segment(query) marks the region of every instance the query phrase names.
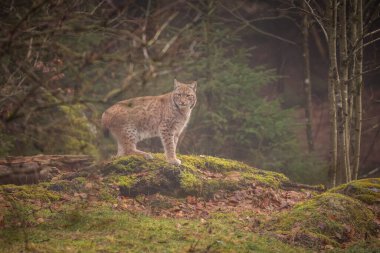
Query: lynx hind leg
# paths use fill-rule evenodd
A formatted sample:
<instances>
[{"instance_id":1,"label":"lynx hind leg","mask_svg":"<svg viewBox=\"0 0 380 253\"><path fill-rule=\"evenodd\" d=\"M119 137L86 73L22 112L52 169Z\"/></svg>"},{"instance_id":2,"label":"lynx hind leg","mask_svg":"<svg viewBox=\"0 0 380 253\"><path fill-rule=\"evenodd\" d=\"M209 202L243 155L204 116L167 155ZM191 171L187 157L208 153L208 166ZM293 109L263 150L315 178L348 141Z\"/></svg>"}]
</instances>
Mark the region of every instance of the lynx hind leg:
<instances>
[{"instance_id":1,"label":"lynx hind leg","mask_svg":"<svg viewBox=\"0 0 380 253\"><path fill-rule=\"evenodd\" d=\"M142 151L135 148L136 149L132 151L132 154L140 155L144 156L145 159L150 160L154 159L153 155L147 152Z\"/></svg>"},{"instance_id":2,"label":"lynx hind leg","mask_svg":"<svg viewBox=\"0 0 380 253\"><path fill-rule=\"evenodd\" d=\"M116 137L118 148L117 156L132 155L140 155L144 156L147 160L153 159L153 156L149 153L141 151L136 148L137 139L138 139L137 135L137 131L133 129L125 129Z\"/></svg>"}]
</instances>

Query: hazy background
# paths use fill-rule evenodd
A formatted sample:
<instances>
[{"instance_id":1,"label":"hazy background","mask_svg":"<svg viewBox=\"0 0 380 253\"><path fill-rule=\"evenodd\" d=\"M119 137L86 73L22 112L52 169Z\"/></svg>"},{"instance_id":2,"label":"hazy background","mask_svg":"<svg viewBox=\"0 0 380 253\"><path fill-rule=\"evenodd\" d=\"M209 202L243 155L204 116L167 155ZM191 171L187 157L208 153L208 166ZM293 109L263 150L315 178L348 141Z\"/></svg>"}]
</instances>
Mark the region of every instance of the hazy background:
<instances>
[{"instance_id":1,"label":"hazy background","mask_svg":"<svg viewBox=\"0 0 380 253\"><path fill-rule=\"evenodd\" d=\"M91 154L101 159L109 157L117 151L115 143L101 135L100 120L102 112L117 101L137 96L156 95L171 91L174 77L183 82L198 80L198 103L192 114L191 122L180 140L179 153L206 154L241 160L260 168L279 171L300 182L311 183L326 183L329 139L327 92L328 53L326 42L318 26L313 24L310 30L311 70L313 109L313 136L316 151L308 153L305 134L303 77L301 14L297 8L297 1L171 1L167 0L155 1L112 0L104 1L26 1L18 0L1 3L0 85L0 156L43 154ZM380 167L380 98L379 76L380 46L379 41L364 48L365 71L363 131L361 176ZM159 140L150 140L141 144L142 148L155 152L163 152ZM368 25L370 31L380 28L378 19ZM375 6L368 6L367 11L379 11L375 0Z\"/></svg>"}]
</instances>

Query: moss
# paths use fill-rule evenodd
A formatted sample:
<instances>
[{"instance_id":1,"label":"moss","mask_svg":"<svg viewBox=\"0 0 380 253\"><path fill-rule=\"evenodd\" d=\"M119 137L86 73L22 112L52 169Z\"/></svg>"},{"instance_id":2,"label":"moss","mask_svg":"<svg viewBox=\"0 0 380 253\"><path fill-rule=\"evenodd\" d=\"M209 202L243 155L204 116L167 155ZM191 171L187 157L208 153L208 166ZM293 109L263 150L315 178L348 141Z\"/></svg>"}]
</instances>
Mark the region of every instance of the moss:
<instances>
[{"instance_id":1,"label":"moss","mask_svg":"<svg viewBox=\"0 0 380 253\"><path fill-rule=\"evenodd\" d=\"M376 226L373 213L364 205L359 201L343 195L335 193L324 193L308 201L296 205L293 209L286 213L280 215L274 220L269 223L267 229L277 233L286 235L294 240L298 238L300 243L304 245L319 246L315 241L336 245L340 243L362 239L368 236L375 236L376 232Z\"/></svg>"},{"instance_id":2,"label":"moss","mask_svg":"<svg viewBox=\"0 0 380 253\"><path fill-rule=\"evenodd\" d=\"M51 204L51 202L61 199L60 195L47 189L42 185L25 185L21 186L11 185L2 185L0 188L0 199L4 200L3 204L0 203L0 214L1 222L7 226L12 227L25 227L36 223L36 217L40 217L45 215L46 211L43 207L45 207Z\"/></svg>"},{"instance_id":3,"label":"moss","mask_svg":"<svg viewBox=\"0 0 380 253\"><path fill-rule=\"evenodd\" d=\"M78 182L78 183L85 184L87 181L88 180L84 177L77 177L72 180L74 180Z\"/></svg>"},{"instance_id":4,"label":"moss","mask_svg":"<svg viewBox=\"0 0 380 253\"><path fill-rule=\"evenodd\" d=\"M265 185L277 188L281 186L284 182L288 182L290 180L284 175L279 173L267 171L250 171L242 174L242 175L245 179L252 180Z\"/></svg>"},{"instance_id":5,"label":"moss","mask_svg":"<svg viewBox=\"0 0 380 253\"><path fill-rule=\"evenodd\" d=\"M136 175L132 175L130 176L113 176L111 179L113 182L114 183L121 187L126 187L130 189L131 188L135 185L137 181L136 179Z\"/></svg>"},{"instance_id":6,"label":"moss","mask_svg":"<svg viewBox=\"0 0 380 253\"><path fill-rule=\"evenodd\" d=\"M58 200L60 199L60 195L46 188L46 186L42 185L25 185L21 186L13 185L3 185L1 186L0 187L0 194L4 194L6 196L20 200L36 200L51 201Z\"/></svg>"},{"instance_id":7,"label":"moss","mask_svg":"<svg viewBox=\"0 0 380 253\"><path fill-rule=\"evenodd\" d=\"M346 195L364 202L371 205L373 204L380 203L380 178L369 178L365 179L358 180L345 184L343 184L328 191L330 192L335 193L340 193Z\"/></svg>"},{"instance_id":8,"label":"moss","mask_svg":"<svg viewBox=\"0 0 380 253\"><path fill-rule=\"evenodd\" d=\"M203 168L207 168L207 170L215 172L239 171L249 170L251 167L241 162L236 161L227 159L209 156L198 156L180 155L179 157L182 161L183 162L183 166L190 168L188 169L194 168L198 169Z\"/></svg>"},{"instance_id":9,"label":"moss","mask_svg":"<svg viewBox=\"0 0 380 253\"><path fill-rule=\"evenodd\" d=\"M309 252L302 248L288 245L276 239L263 236L247 231L242 231L240 222L235 222L237 217L216 216L206 222L198 220L179 219L151 217L139 214L133 214L129 212L122 212L106 207L87 208L83 206L75 206L54 215L44 223L25 229L25 233L29 235L29 251L36 252L126 252L154 252L279 252ZM5 228L0 231L0 252L18 252L25 251L25 244L23 238L23 233L19 230Z\"/></svg>"},{"instance_id":10,"label":"moss","mask_svg":"<svg viewBox=\"0 0 380 253\"><path fill-rule=\"evenodd\" d=\"M174 166L167 163L163 154L154 154L154 160L147 160L140 156L127 156L118 158L108 163L101 171L107 177L127 176L129 177L134 176L132 181L128 179L125 183L121 182L117 183L125 188L121 188L122 194L135 196L139 194L154 193L159 192L163 194L176 195L187 194L191 193L200 196L210 196L219 189L234 190L245 187L249 184L255 183L262 184L271 187L278 188L283 183L290 180L282 174L257 169L243 163L231 160L208 156L178 155L182 162L182 166Z\"/></svg>"},{"instance_id":11,"label":"moss","mask_svg":"<svg viewBox=\"0 0 380 253\"><path fill-rule=\"evenodd\" d=\"M118 193L116 190L110 187L104 185L100 187L97 193L99 200L110 202L112 203L113 202L117 199Z\"/></svg>"},{"instance_id":12,"label":"moss","mask_svg":"<svg viewBox=\"0 0 380 253\"><path fill-rule=\"evenodd\" d=\"M202 186L202 182L195 174L188 171L189 170L185 170L181 172L180 177L180 187L186 191L191 192L195 191L200 190Z\"/></svg>"},{"instance_id":13,"label":"moss","mask_svg":"<svg viewBox=\"0 0 380 253\"><path fill-rule=\"evenodd\" d=\"M101 171L105 175L114 173L126 175L133 173L137 173L143 171L150 171L165 167L169 167L173 168L176 166L169 165L165 160L163 154L154 154L155 159L151 160L147 160L142 156L134 155L119 157L113 160L102 168Z\"/></svg>"},{"instance_id":14,"label":"moss","mask_svg":"<svg viewBox=\"0 0 380 253\"><path fill-rule=\"evenodd\" d=\"M85 185L87 181L87 179L83 177L78 177L71 180L61 180L52 182L40 183L40 185L44 185L47 189L56 192L63 192L72 194L73 193L78 192L85 191Z\"/></svg>"}]
</instances>

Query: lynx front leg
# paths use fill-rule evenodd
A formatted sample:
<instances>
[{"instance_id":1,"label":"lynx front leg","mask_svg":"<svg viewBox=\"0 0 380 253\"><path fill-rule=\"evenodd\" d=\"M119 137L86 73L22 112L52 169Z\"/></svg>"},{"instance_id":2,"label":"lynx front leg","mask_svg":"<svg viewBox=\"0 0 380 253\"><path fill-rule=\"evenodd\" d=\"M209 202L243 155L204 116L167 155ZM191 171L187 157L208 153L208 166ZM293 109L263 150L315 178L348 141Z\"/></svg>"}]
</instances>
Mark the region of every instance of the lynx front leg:
<instances>
[{"instance_id":1,"label":"lynx front leg","mask_svg":"<svg viewBox=\"0 0 380 253\"><path fill-rule=\"evenodd\" d=\"M167 131L163 130L160 135L161 139L165 152L166 158L168 162L174 165L180 165L181 163L182 162L178 159L177 159L175 151L176 151L175 138L174 134L168 133Z\"/></svg>"},{"instance_id":2,"label":"lynx front leg","mask_svg":"<svg viewBox=\"0 0 380 253\"><path fill-rule=\"evenodd\" d=\"M174 143L175 151L177 148L179 137L179 133L175 133L174 136Z\"/></svg>"}]
</instances>

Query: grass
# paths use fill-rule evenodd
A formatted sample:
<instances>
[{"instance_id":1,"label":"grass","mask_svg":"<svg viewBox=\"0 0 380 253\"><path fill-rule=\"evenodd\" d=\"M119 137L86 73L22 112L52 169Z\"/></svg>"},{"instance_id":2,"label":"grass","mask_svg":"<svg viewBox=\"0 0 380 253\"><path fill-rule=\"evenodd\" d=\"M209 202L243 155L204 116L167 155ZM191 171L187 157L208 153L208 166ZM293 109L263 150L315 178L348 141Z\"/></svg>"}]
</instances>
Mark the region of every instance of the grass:
<instances>
[{"instance_id":1,"label":"grass","mask_svg":"<svg viewBox=\"0 0 380 253\"><path fill-rule=\"evenodd\" d=\"M140 214L118 211L108 207L83 209L73 206L65 210L51 215L45 223L26 228L24 233L21 228L13 227L0 230L0 252L22 252L25 248L31 252L164 252L308 252L305 249L285 244L276 239L258 235L241 228L242 224L238 222L236 218L229 215L216 215L206 221L202 220L194 220L151 217ZM28 238L28 242L25 246L25 232Z\"/></svg>"}]
</instances>

